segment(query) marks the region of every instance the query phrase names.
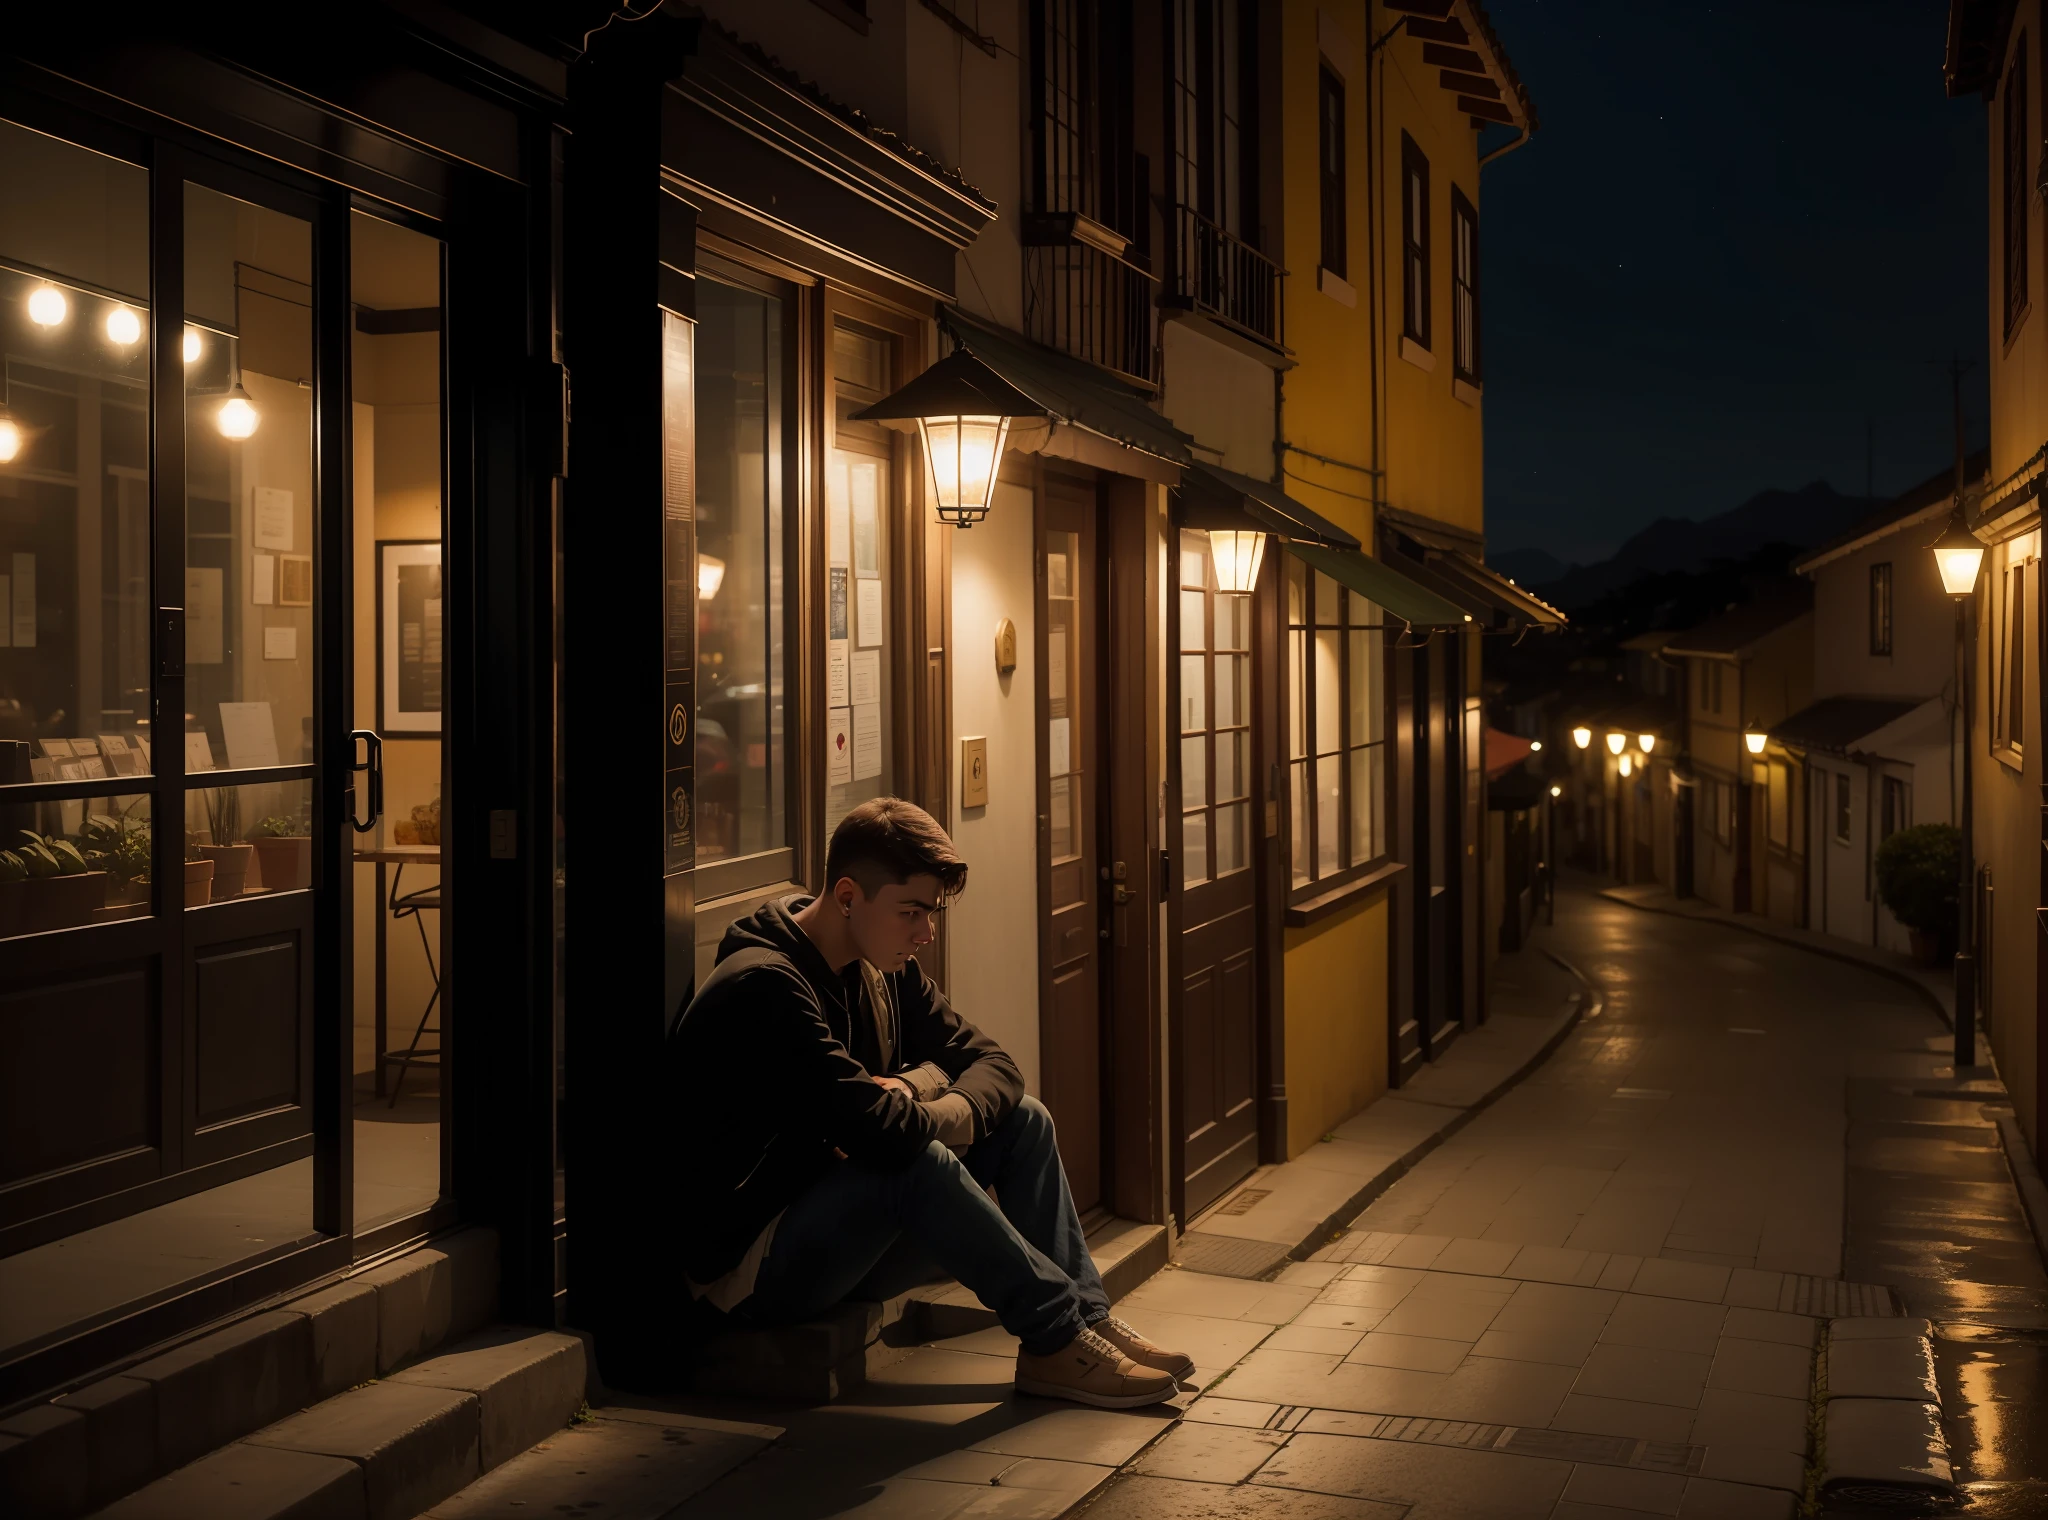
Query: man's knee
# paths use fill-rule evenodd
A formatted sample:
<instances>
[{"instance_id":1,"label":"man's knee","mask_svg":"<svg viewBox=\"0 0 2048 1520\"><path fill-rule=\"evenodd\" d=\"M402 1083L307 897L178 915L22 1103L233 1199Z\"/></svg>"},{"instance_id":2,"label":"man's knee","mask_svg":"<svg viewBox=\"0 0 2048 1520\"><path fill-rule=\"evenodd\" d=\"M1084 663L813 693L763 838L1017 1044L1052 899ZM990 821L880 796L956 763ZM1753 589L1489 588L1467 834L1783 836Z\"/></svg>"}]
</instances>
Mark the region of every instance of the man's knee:
<instances>
[{"instance_id":1,"label":"man's knee","mask_svg":"<svg viewBox=\"0 0 2048 1520\"><path fill-rule=\"evenodd\" d=\"M1005 1126L1015 1128L1020 1139L1050 1144L1054 1141L1055 1129L1053 1118L1044 1104L1029 1094L1023 1096L1004 1122Z\"/></svg>"}]
</instances>

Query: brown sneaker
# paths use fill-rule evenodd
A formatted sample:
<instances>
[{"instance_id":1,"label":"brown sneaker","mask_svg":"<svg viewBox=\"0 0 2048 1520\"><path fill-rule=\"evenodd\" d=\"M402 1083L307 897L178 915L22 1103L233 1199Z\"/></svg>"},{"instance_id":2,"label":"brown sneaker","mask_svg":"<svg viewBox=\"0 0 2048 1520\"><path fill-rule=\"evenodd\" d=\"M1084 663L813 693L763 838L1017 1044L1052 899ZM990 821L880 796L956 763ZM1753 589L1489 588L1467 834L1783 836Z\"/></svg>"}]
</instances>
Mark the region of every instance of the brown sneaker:
<instances>
[{"instance_id":1,"label":"brown sneaker","mask_svg":"<svg viewBox=\"0 0 2048 1520\"><path fill-rule=\"evenodd\" d=\"M1136 1363L1093 1328L1080 1331L1071 1343L1052 1353L1038 1357L1019 1350L1015 1382L1018 1392L1068 1400L1103 1408L1136 1408L1165 1401L1179 1392L1173 1376Z\"/></svg>"},{"instance_id":2,"label":"brown sneaker","mask_svg":"<svg viewBox=\"0 0 2048 1520\"><path fill-rule=\"evenodd\" d=\"M1184 1383L1193 1378L1197 1367L1193 1358L1186 1354L1166 1350L1151 1342L1127 1323L1115 1317L1107 1317L1089 1327L1138 1365L1162 1371Z\"/></svg>"}]
</instances>

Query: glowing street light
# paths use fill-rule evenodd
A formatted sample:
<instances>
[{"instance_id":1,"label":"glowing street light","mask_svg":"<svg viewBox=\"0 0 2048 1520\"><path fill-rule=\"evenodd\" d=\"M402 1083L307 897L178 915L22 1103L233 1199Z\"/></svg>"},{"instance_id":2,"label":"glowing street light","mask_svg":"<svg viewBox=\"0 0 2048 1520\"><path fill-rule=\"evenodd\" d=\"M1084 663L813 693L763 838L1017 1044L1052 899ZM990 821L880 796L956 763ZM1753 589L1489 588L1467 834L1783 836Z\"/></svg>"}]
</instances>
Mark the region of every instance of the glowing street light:
<instances>
[{"instance_id":1,"label":"glowing street light","mask_svg":"<svg viewBox=\"0 0 2048 1520\"><path fill-rule=\"evenodd\" d=\"M1652 733L1643 733L1638 735L1638 744L1643 754L1647 756L1653 752L1656 744L1656 735Z\"/></svg>"},{"instance_id":2,"label":"glowing street light","mask_svg":"<svg viewBox=\"0 0 2048 1520\"><path fill-rule=\"evenodd\" d=\"M1768 732L1758 724L1753 723L1745 729L1743 736L1745 746L1750 756L1759 756L1763 754L1768 740Z\"/></svg>"},{"instance_id":3,"label":"glowing street light","mask_svg":"<svg viewBox=\"0 0 2048 1520\"><path fill-rule=\"evenodd\" d=\"M1575 746L1581 750L1587 749L1592 741L1593 731L1588 727L1582 725L1575 727L1572 731L1572 736Z\"/></svg>"},{"instance_id":4,"label":"glowing street light","mask_svg":"<svg viewBox=\"0 0 2048 1520\"><path fill-rule=\"evenodd\" d=\"M1606 737L1606 743L1611 755L1621 756L1627 741L1625 735L1619 732L1609 732Z\"/></svg>"}]
</instances>

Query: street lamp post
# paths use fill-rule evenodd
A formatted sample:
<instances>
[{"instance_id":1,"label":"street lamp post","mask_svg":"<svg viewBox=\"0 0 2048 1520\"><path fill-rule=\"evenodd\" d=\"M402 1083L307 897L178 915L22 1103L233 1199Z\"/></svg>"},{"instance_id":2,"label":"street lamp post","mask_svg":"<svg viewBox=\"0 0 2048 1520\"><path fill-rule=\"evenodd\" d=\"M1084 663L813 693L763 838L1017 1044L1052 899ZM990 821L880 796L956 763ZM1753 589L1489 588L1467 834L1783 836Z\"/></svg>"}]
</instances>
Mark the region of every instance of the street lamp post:
<instances>
[{"instance_id":1,"label":"street lamp post","mask_svg":"<svg viewBox=\"0 0 2048 1520\"><path fill-rule=\"evenodd\" d=\"M1971 950L1973 931L1973 755L1974 596L1983 558L1983 546L1965 523L1961 497L1962 475L1959 461L1956 506L1944 533L1931 546L1945 590L1955 602L1955 630L1961 753L1957 949L1954 961L1954 1065L1958 1070L1975 1065L1975 966Z\"/></svg>"}]
</instances>

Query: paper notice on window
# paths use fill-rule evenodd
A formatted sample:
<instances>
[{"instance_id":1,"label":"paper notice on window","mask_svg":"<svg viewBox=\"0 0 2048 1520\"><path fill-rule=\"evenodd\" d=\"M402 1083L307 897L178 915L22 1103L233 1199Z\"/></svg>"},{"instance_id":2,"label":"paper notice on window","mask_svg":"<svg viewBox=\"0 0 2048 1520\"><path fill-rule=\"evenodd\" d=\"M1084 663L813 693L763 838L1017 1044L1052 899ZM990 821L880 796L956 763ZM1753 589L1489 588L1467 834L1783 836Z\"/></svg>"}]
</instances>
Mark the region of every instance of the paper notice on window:
<instances>
[{"instance_id":1,"label":"paper notice on window","mask_svg":"<svg viewBox=\"0 0 2048 1520\"><path fill-rule=\"evenodd\" d=\"M264 630L263 656L265 660L278 661L292 661L297 659L297 628L293 626L275 627L267 626Z\"/></svg>"},{"instance_id":2,"label":"paper notice on window","mask_svg":"<svg viewBox=\"0 0 2048 1520\"><path fill-rule=\"evenodd\" d=\"M844 565L828 566L828 639L846 640L849 636L848 619L848 571Z\"/></svg>"},{"instance_id":3,"label":"paper notice on window","mask_svg":"<svg viewBox=\"0 0 2048 1520\"><path fill-rule=\"evenodd\" d=\"M842 637L827 639L826 690L828 708L849 706L849 641Z\"/></svg>"},{"instance_id":4,"label":"paper notice on window","mask_svg":"<svg viewBox=\"0 0 2048 1520\"><path fill-rule=\"evenodd\" d=\"M293 493L285 489L255 485L251 490L251 539L254 548L289 552L294 548L293 527Z\"/></svg>"},{"instance_id":5,"label":"paper notice on window","mask_svg":"<svg viewBox=\"0 0 2048 1520\"><path fill-rule=\"evenodd\" d=\"M1049 701L1057 702L1067 700L1067 644L1064 627L1052 631L1047 650L1047 692Z\"/></svg>"},{"instance_id":6,"label":"paper notice on window","mask_svg":"<svg viewBox=\"0 0 2048 1520\"><path fill-rule=\"evenodd\" d=\"M828 472L828 487L826 509L827 566L847 566L850 561L850 546L848 524L847 480L848 460L845 455L837 455Z\"/></svg>"},{"instance_id":7,"label":"paper notice on window","mask_svg":"<svg viewBox=\"0 0 2048 1520\"><path fill-rule=\"evenodd\" d=\"M188 567L185 572L186 664L222 664L224 659L223 571L217 567Z\"/></svg>"},{"instance_id":8,"label":"paper notice on window","mask_svg":"<svg viewBox=\"0 0 2048 1520\"><path fill-rule=\"evenodd\" d=\"M185 770L188 774L196 772L210 771L216 768L207 733L203 731L189 731L184 734L185 748Z\"/></svg>"},{"instance_id":9,"label":"paper notice on window","mask_svg":"<svg viewBox=\"0 0 2048 1520\"><path fill-rule=\"evenodd\" d=\"M11 555L11 608L9 618L12 648L34 648L37 643L37 613L36 558L34 553L16 552Z\"/></svg>"},{"instance_id":10,"label":"paper notice on window","mask_svg":"<svg viewBox=\"0 0 2048 1520\"><path fill-rule=\"evenodd\" d=\"M882 745L879 706L872 704L852 707L853 734L852 778L857 781L879 777L882 769Z\"/></svg>"},{"instance_id":11,"label":"paper notice on window","mask_svg":"<svg viewBox=\"0 0 2048 1520\"><path fill-rule=\"evenodd\" d=\"M250 600L253 605L273 605L275 601L276 569L276 556L266 553L253 553L250 562Z\"/></svg>"},{"instance_id":12,"label":"paper notice on window","mask_svg":"<svg viewBox=\"0 0 2048 1520\"><path fill-rule=\"evenodd\" d=\"M844 785L850 782L852 775L853 741L850 709L842 707L828 710L826 731L828 785Z\"/></svg>"},{"instance_id":13,"label":"paper notice on window","mask_svg":"<svg viewBox=\"0 0 2048 1520\"><path fill-rule=\"evenodd\" d=\"M880 700L880 651L875 649L857 651L851 658L851 701L853 705L878 704Z\"/></svg>"},{"instance_id":14,"label":"paper notice on window","mask_svg":"<svg viewBox=\"0 0 2048 1520\"><path fill-rule=\"evenodd\" d=\"M1048 720L1048 769L1051 776L1063 776L1071 770L1071 720L1066 718Z\"/></svg>"},{"instance_id":15,"label":"paper notice on window","mask_svg":"<svg viewBox=\"0 0 2048 1520\"><path fill-rule=\"evenodd\" d=\"M224 702L219 705L228 769L273 767L280 763L271 703L265 701L251 702Z\"/></svg>"},{"instance_id":16,"label":"paper notice on window","mask_svg":"<svg viewBox=\"0 0 2048 1520\"><path fill-rule=\"evenodd\" d=\"M856 610L856 643L862 648L877 647L883 643L883 606L882 583L879 579L867 579L856 582L857 605Z\"/></svg>"},{"instance_id":17,"label":"paper notice on window","mask_svg":"<svg viewBox=\"0 0 2048 1520\"><path fill-rule=\"evenodd\" d=\"M852 517L852 541L854 569L857 577L871 578L880 576L879 550L878 503L879 463L873 460L855 459L849 465L849 493Z\"/></svg>"}]
</instances>

